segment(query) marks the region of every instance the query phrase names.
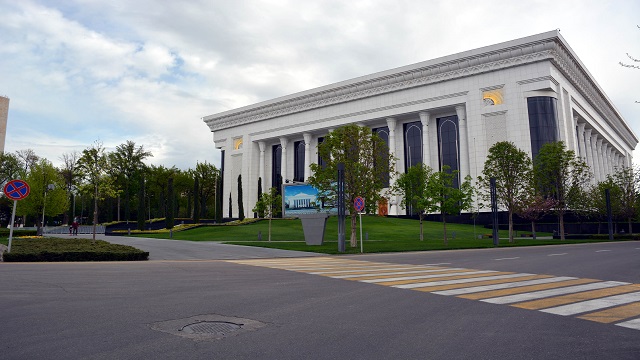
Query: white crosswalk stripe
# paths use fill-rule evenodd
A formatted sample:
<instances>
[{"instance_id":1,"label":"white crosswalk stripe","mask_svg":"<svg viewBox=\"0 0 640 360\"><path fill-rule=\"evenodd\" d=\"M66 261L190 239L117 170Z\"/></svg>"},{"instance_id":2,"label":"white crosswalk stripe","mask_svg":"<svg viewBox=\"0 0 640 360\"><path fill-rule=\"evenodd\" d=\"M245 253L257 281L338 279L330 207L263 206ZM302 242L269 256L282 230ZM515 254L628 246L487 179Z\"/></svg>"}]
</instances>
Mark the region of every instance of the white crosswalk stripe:
<instances>
[{"instance_id":1,"label":"white crosswalk stripe","mask_svg":"<svg viewBox=\"0 0 640 360\"><path fill-rule=\"evenodd\" d=\"M630 284L623 282L609 281L611 282L603 282L573 286L557 289L539 291L521 294L485 299L480 301L497 304L507 304L532 300L561 295L581 292L591 290L600 289Z\"/></svg>"},{"instance_id":2,"label":"white crosswalk stripe","mask_svg":"<svg viewBox=\"0 0 640 360\"><path fill-rule=\"evenodd\" d=\"M328 258L229 260L227 262L286 270L333 278L421 291L441 295L475 299L492 304L506 305L553 314L567 316L577 315L581 319L606 323L615 323L618 327L640 330L640 296L639 285L616 281L606 281L591 279L580 279L575 277L503 272L492 270L485 270L436 266L449 263L413 265L363 261L326 257Z\"/></svg>"},{"instance_id":3,"label":"white crosswalk stripe","mask_svg":"<svg viewBox=\"0 0 640 360\"><path fill-rule=\"evenodd\" d=\"M577 279L573 277L551 277L553 278L548 278L515 282L510 283L490 285L480 286L458 289L449 290L441 291L437 291L433 292L434 294L451 296L452 295L457 295L488 291L493 290L497 290L518 287L558 282Z\"/></svg>"},{"instance_id":4,"label":"white crosswalk stripe","mask_svg":"<svg viewBox=\"0 0 640 360\"><path fill-rule=\"evenodd\" d=\"M618 295L597 299L585 301L573 304L565 305L547 309L540 310L540 311L553 314L566 316L569 315L573 315L615 306L640 301L640 292L635 292L633 293Z\"/></svg>"}]
</instances>

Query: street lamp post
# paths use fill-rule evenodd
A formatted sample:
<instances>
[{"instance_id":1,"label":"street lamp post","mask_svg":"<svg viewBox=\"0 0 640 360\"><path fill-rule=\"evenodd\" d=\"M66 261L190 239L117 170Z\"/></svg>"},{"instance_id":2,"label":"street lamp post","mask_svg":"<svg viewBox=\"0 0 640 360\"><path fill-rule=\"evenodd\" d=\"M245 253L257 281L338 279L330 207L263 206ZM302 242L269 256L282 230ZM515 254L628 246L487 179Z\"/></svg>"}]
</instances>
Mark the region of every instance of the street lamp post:
<instances>
[{"instance_id":1,"label":"street lamp post","mask_svg":"<svg viewBox=\"0 0 640 360\"><path fill-rule=\"evenodd\" d=\"M56 187L55 186L54 184L48 184L46 190L45 188L44 197L43 207L42 220L42 231L41 235L44 234L45 218L45 214L46 202L47 192L52 190Z\"/></svg>"}]
</instances>

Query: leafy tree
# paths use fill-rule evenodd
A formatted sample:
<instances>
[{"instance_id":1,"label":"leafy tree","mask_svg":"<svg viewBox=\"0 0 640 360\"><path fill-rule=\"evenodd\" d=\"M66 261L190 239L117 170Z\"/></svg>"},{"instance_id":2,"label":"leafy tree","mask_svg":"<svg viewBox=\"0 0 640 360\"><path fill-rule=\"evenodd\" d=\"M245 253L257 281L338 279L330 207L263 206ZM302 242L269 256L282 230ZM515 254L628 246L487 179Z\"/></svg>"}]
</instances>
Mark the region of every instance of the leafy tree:
<instances>
[{"instance_id":1,"label":"leafy tree","mask_svg":"<svg viewBox=\"0 0 640 360\"><path fill-rule=\"evenodd\" d=\"M610 177L612 181L618 189L619 194L617 198L619 202L619 208L618 213L621 218L627 221L629 234L633 233L632 221L637 215L640 205L638 197L638 185L640 182L640 175L637 170L629 167L622 167L617 169Z\"/></svg>"},{"instance_id":2,"label":"leafy tree","mask_svg":"<svg viewBox=\"0 0 640 360\"><path fill-rule=\"evenodd\" d=\"M345 199L351 219L351 235L350 242L352 247L357 246L356 230L357 214L353 204L356 197L361 196L367 205L366 212L371 213L382 199L381 190L386 186L385 182L386 176L392 171L393 157L387 152L379 151L387 146L382 139L368 128L350 124L337 129L328 134L318 148L319 156L326 160L326 165L311 164L312 176L308 179L309 183L330 198L335 198L337 194L337 165L342 162L345 168L344 172L345 184Z\"/></svg>"},{"instance_id":3,"label":"leafy tree","mask_svg":"<svg viewBox=\"0 0 640 360\"><path fill-rule=\"evenodd\" d=\"M20 215L31 216L35 216L39 234L41 229L44 225L41 220L42 213L46 216L55 216L64 212L68 206L68 200L64 185L64 180L54 166L47 159L41 159L29 167L31 169L24 179L29 185L31 190L29 196L17 203L16 213ZM53 185L52 189L48 185Z\"/></svg>"},{"instance_id":4,"label":"leafy tree","mask_svg":"<svg viewBox=\"0 0 640 360\"><path fill-rule=\"evenodd\" d=\"M245 216L244 215L243 198L242 187L242 179L241 175L238 175L238 212L239 212L238 216L240 221L244 220Z\"/></svg>"},{"instance_id":5,"label":"leafy tree","mask_svg":"<svg viewBox=\"0 0 640 360\"><path fill-rule=\"evenodd\" d=\"M210 206L215 212L215 200L217 184L217 180L220 176L220 171L212 164L206 162L198 162L194 170L200 181L200 193L195 197L201 201L200 210L201 208L201 216L208 217L212 217L213 214L209 211Z\"/></svg>"},{"instance_id":6,"label":"leafy tree","mask_svg":"<svg viewBox=\"0 0 640 360\"><path fill-rule=\"evenodd\" d=\"M222 176L219 176L216 182L216 194L215 198L216 208L215 216L216 222L221 223L223 219L223 205L222 184Z\"/></svg>"},{"instance_id":7,"label":"leafy tree","mask_svg":"<svg viewBox=\"0 0 640 360\"><path fill-rule=\"evenodd\" d=\"M458 214L462 211L472 209L472 203L473 189L471 185L471 177L467 176L457 189L454 185L455 180L458 176L458 171L451 171L449 167L445 165L441 171L434 173L432 179L428 184L429 188L428 193L432 195L435 202L434 210L441 213L444 235L444 244L448 246L448 239L446 225L446 216L450 215Z\"/></svg>"},{"instance_id":8,"label":"leafy tree","mask_svg":"<svg viewBox=\"0 0 640 360\"><path fill-rule=\"evenodd\" d=\"M38 161L40 159L33 149L25 149L16 151L16 153L21 162L24 167L23 175L29 172L29 169L33 167Z\"/></svg>"},{"instance_id":9,"label":"leafy tree","mask_svg":"<svg viewBox=\"0 0 640 360\"><path fill-rule=\"evenodd\" d=\"M139 177L138 198L137 222L138 230L144 230L145 228L145 180L144 175Z\"/></svg>"},{"instance_id":10,"label":"leafy tree","mask_svg":"<svg viewBox=\"0 0 640 360\"><path fill-rule=\"evenodd\" d=\"M174 180L173 176L168 178L167 189L168 194L167 199L167 213L165 221L167 229L171 229L174 227L175 217L174 210L175 212L175 207L174 200L175 202L174 185Z\"/></svg>"},{"instance_id":11,"label":"leafy tree","mask_svg":"<svg viewBox=\"0 0 640 360\"><path fill-rule=\"evenodd\" d=\"M16 154L10 153L0 152L0 185L4 186L8 181L19 178L20 176L25 175L23 171L24 165L21 160Z\"/></svg>"},{"instance_id":12,"label":"leafy tree","mask_svg":"<svg viewBox=\"0 0 640 360\"><path fill-rule=\"evenodd\" d=\"M520 198L516 208L516 213L522 218L530 221L533 240L536 239L536 229L535 224L539 219L550 211L556 206L556 200L552 198L546 198L538 194L531 193L527 196Z\"/></svg>"},{"instance_id":13,"label":"leafy tree","mask_svg":"<svg viewBox=\"0 0 640 360\"><path fill-rule=\"evenodd\" d=\"M590 174L588 167L584 161L577 157L573 151L567 150L563 142L552 142L543 145L539 153L534 162L534 176L536 188L543 197L556 199L556 205L554 210L558 218L559 223L561 240L565 240L564 221L564 216L569 209L575 204L579 204L581 197L585 196L585 185L589 182Z\"/></svg>"},{"instance_id":14,"label":"leafy tree","mask_svg":"<svg viewBox=\"0 0 640 360\"><path fill-rule=\"evenodd\" d=\"M436 176L432 168L431 168L420 163L415 166L410 167L407 172L399 176L393 188L393 192L402 195L401 207L405 208L413 206L413 211L417 211L419 216L420 228L420 240L423 241L423 219L426 214L436 211L438 209L436 196L439 194L432 192L435 188L432 183L436 180Z\"/></svg>"},{"instance_id":15,"label":"leafy tree","mask_svg":"<svg viewBox=\"0 0 640 360\"><path fill-rule=\"evenodd\" d=\"M74 192L78 187L79 184L82 179L82 174L78 165L78 162L80 157L80 153L76 151L67 153L63 153L60 159L62 162L62 168L60 168L60 173L64 179L65 182L64 187L71 202L74 196ZM63 221L64 224L70 224L73 220L73 210L71 206Z\"/></svg>"},{"instance_id":16,"label":"leafy tree","mask_svg":"<svg viewBox=\"0 0 640 360\"><path fill-rule=\"evenodd\" d=\"M116 147L115 151L109 154L109 159L111 166L112 172L115 178L115 183L118 189L124 192L125 219L128 223L130 219L131 185L135 183L135 178L140 176L140 174L144 168L143 160L149 157L153 157L152 153L145 150L143 145L136 147L135 142L128 140L126 142ZM120 215L120 207L118 202L118 220Z\"/></svg>"},{"instance_id":17,"label":"leafy tree","mask_svg":"<svg viewBox=\"0 0 640 360\"><path fill-rule=\"evenodd\" d=\"M200 208L200 204L201 204L197 194L199 194L200 185L199 178L197 175L194 180L194 186L193 193L195 194L194 205L193 219L194 223L199 223L200 221L200 215L201 213Z\"/></svg>"},{"instance_id":18,"label":"leafy tree","mask_svg":"<svg viewBox=\"0 0 640 360\"><path fill-rule=\"evenodd\" d=\"M94 202L93 221L93 240L95 243L96 227L98 220L98 203L99 199L103 199L108 196L112 196L114 192L111 178L107 176L108 168L109 163L102 142L96 141L93 145L83 151L78 163L78 165L84 175L85 180L93 189Z\"/></svg>"},{"instance_id":19,"label":"leafy tree","mask_svg":"<svg viewBox=\"0 0 640 360\"><path fill-rule=\"evenodd\" d=\"M481 188L485 189L484 197L487 202L490 191L490 178L496 178L496 196L498 205L506 209L508 213L509 229L509 242L513 243L513 215L516 211L519 205L532 191L530 187L532 172L532 163L527 153L518 148L511 142L504 142L495 143L490 149L482 172L483 176L478 177L478 181Z\"/></svg>"},{"instance_id":20,"label":"leafy tree","mask_svg":"<svg viewBox=\"0 0 640 360\"><path fill-rule=\"evenodd\" d=\"M268 192L262 193L260 197L252 211L258 213L263 213L265 217L269 219L268 236L268 241L271 241L271 221L273 217L281 213L282 196L277 193L277 188L271 187Z\"/></svg>"}]
</instances>

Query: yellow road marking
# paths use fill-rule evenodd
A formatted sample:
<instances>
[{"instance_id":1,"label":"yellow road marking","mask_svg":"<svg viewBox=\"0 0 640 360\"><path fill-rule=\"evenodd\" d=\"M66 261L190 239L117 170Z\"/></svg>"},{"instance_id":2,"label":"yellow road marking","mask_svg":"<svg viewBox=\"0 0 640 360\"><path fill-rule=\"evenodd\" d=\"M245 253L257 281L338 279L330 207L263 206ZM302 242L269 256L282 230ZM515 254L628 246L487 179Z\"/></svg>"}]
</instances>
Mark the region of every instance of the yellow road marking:
<instances>
[{"instance_id":1,"label":"yellow road marking","mask_svg":"<svg viewBox=\"0 0 640 360\"><path fill-rule=\"evenodd\" d=\"M573 280L570 280L552 283L541 284L505 289L460 295L457 297L475 300L490 298L523 293L528 292L549 289L564 287L574 285L589 283L598 281L599 280L587 279L577 279Z\"/></svg>"},{"instance_id":2,"label":"yellow road marking","mask_svg":"<svg viewBox=\"0 0 640 360\"><path fill-rule=\"evenodd\" d=\"M577 318L603 323L610 323L622 320L640 315L640 303L637 302L617 307L580 316Z\"/></svg>"},{"instance_id":3,"label":"yellow road marking","mask_svg":"<svg viewBox=\"0 0 640 360\"><path fill-rule=\"evenodd\" d=\"M498 284L520 281L537 279L553 277L552 275L533 275L529 276L525 276L516 278L499 279L479 281L471 283L466 283L445 285L435 286L426 288L422 288L414 289L415 290L427 292L433 292L445 290L450 290L454 289L465 288L475 286L480 286Z\"/></svg>"},{"instance_id":4,"label":"yellow road marking","mask_svg":"<svg viewBox=\"0 0 640 360\"><path fill-rule=\"evenodd\" d=\"M571 303L619 294L631 292L640 290L640 285L636 284L630 284L632 285L627 285L578 293L531 301L510 305L512 306L526 309L535 310L553 307Z\"/></svg>"},{"instance_id":5,"label":"yellow road marking","mask_svg":"<svg viewBox=\"0 0 640 360\"><path fill-rule=\"evenodd\" d=\"M431 282L452 280L473 278L482 277L494 276L499 275L504 275L515 274L512 272L492 272L490 273L473 274L469 275L447 276L443 277L422 279L406 280L395 281L387 282L380 282L376 284L391 286L396 285L416 283L424 283Z\"/></svg>"}]
</instances>

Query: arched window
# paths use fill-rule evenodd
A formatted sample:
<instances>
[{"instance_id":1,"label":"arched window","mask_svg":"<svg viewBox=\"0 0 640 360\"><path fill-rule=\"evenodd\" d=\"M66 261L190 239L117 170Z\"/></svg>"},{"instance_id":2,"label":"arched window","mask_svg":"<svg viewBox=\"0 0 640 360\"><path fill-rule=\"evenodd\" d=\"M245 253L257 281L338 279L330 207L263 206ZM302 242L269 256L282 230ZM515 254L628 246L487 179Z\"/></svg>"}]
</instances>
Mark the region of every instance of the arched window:
<instances>
[{"instance_id":1,"label":"arched window","mask_svg":"<svg viewBox=\"0 0 640 360\"><path fill-rule=\"evenodd\" d=\"M297 182L303 182L304 180L305 150L305 145L304 141L298 141L294 143L294 176L293 180Z\"/></svg>"},{"instance_id":2,"label":"arched window","mask_svg":"<svg viewBox=\"0 0 640 360\"><path fill-rule=\"evenodd\" d=\"M272 148L272 183L271 181L272 187L276 188L278 194L282 193L281 192L282 178L281 174L282 164L282 149L281 145L274 145Z\"/></svg>"},{"instance_id":3,"label":"arched window","mask_svg":"<svg viewBox=\"0 0 640 360\"><path fill-rule=\"evenodd\" d=\"M550 97L541 96L537 97L531 97L527 98L528 113L531 139L532 158L535 160L541 147L546 143L558 141L559 136L557 122L557 99Z\"/></svg>"},{"instance_id":4,"label":"arched window","mask_svg":"<svg viewBox=\"0 0 640 360\"><path fill-rule=\"evenodd\" d=\"M419 121L404 124L405 160L405 172L408 172L409 167L417 165L418 163L422 163L422 125Z\"/></svg>"},{"instance_id":5,"label":"arched window","mask_svg":"<svg viewBox=\"0 0 640 360\"><path fill-rule=\"evenodd\" d=\"M459 159L460 159L458 123L458 116L449 116L451 117L437 118L439 149L439 157L440 169L447 165L450 169L450 171L460 170ZM454 181L454 187L459 188L459 175Z\"/></svg>"},{"instance_id":6,"label":"arched window","mask_svg":"<svg viewBox=\"0 0 640 360\"><path fill-rule=\"evenodd\" d=\"M382 127L373 129L373 133L377 134L383 141L385 145L383 148L375 150L380 158L388 159L389 151L389 131L388 127ZM389 187L389 172L382 174L381 180L384 187ZM374 160L375 162L375 157Z\"/></svg>"}]
</instances>

